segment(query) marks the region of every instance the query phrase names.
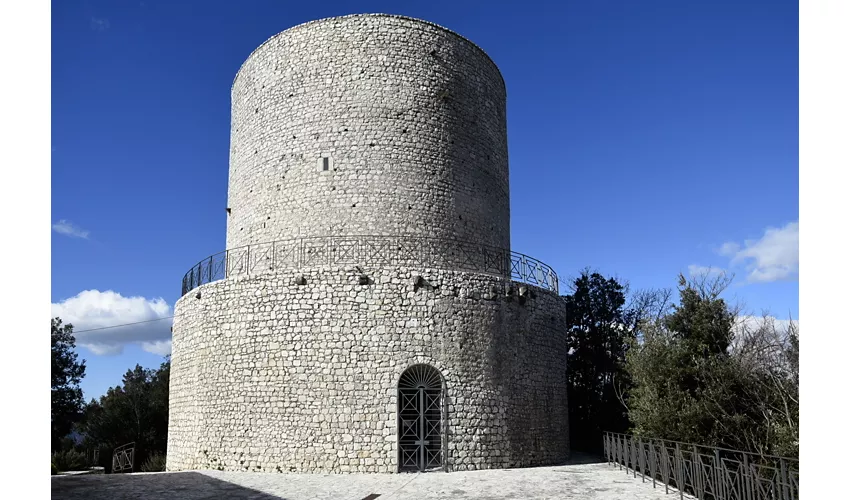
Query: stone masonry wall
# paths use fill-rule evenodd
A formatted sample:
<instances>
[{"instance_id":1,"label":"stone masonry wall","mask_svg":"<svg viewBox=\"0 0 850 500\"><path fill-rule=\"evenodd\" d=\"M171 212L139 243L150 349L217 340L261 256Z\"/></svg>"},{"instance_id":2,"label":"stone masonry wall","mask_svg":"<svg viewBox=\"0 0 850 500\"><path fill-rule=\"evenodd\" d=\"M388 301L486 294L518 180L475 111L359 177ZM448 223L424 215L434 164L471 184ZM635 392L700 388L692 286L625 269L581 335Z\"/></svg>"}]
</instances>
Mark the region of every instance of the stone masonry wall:
<instances>
[{"instance_id":1,"label":"stone masonry wall","mask_svg":"<svg viewBox=\"0 0 850 500\"><path fill-rule=\"evenodd\" d=\"M497 67L481 49L453 32L425 21L390 15L352 15L310 22L287 30L266 41L247 58L233 82L227 233L226 248L290 238L336 235L387 235L410 234L431 238L458 239L510 248L509 190L505 84Z\"/></svg>"},{"instance_id":2,"label":"stone masonry wall","mask_svg":"<svg viewBox=\"0 0 850 500\"><path fill-rule=\"evenodd\" d=\"M396 401L397 382L403 370L416 363L427 363L439 369L446 381L447 415L447 468L451 471L549 464L568 458L563 302L556 295L530 286L521 298L518 284L490 275L441 270L353 268L316 268L231 278L204 285L181 298L175 306L168 443L168 470L204 469L317 472L397 472ZM362 275L368 276L368 284L360 284Z\"/></svg>"}]
</instances>

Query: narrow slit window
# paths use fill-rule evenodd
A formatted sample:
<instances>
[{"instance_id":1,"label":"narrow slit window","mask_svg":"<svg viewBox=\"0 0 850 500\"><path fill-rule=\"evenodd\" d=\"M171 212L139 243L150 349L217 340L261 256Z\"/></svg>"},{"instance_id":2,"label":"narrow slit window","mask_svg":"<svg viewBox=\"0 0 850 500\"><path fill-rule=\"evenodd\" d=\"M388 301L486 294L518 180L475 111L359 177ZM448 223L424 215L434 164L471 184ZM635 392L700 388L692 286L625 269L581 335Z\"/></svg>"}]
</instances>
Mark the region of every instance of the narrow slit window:
<instances>
[{"instance_id":1,"label":"narrow slit window","mask_svg":"<svg viewBox=\"0 0 850 500\"><path fill-rule=\"evenodd\" d=\"M320 153L316 161L316 167L318 172L322 173L326 173L330 174L334 169L334 163L332 155L328 154Z\"/></svg>"}]
</instances>

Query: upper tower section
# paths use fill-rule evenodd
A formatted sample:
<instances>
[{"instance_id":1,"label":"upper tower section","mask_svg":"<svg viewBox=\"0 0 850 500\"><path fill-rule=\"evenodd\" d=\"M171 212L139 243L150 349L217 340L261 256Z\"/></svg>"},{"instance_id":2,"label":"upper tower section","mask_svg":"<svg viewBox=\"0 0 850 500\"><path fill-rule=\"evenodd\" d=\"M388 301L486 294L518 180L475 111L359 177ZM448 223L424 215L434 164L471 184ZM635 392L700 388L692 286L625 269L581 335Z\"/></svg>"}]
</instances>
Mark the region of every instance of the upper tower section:
<instances>
[{"instance_id":1,"label":"upper tower section","mask_svg":"<svg viewBox=\"0 0 850 500\"><path fill-rule=\"evenodd\" d=\"M510 248L509 193L505 84L497 67L481 49L456 33L426 21L392 15L370 14L323 19L296 26L270 38L247 58L233 82L227 235L227 248L291 238L340 235L411 235L439 239L456 239Z\"/></svg>"}]
</instances>

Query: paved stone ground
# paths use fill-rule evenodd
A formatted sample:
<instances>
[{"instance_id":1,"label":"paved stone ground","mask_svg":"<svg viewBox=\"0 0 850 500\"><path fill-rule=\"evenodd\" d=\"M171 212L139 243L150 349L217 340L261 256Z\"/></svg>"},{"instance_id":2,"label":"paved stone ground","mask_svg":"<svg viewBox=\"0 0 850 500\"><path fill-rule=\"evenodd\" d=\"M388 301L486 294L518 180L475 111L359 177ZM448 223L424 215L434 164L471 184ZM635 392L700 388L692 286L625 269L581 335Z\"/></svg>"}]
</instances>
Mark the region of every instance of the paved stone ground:
<instances>
[{"instance_id":1,"label":"paved stone ground","mask_svg":"<svg viewBox=\"0 0 850 500\"><path fill-rule=\"evenodd\" d=\"M612 465L584 460L562 466L446 473L438 472L419 474L342 474L338 475L234 472L213 471L69 476L54 476L52 480L52 498L66 500L174 499L189 500L212 499L292 500L323 499L348 500L374 500L475 499L488 500L511 499L574 499L611 500L631 499L638 500L673 499L674 495L665 495L663 485L653 489L651 482L644 483Z\"/></svg>"}]
</instances>

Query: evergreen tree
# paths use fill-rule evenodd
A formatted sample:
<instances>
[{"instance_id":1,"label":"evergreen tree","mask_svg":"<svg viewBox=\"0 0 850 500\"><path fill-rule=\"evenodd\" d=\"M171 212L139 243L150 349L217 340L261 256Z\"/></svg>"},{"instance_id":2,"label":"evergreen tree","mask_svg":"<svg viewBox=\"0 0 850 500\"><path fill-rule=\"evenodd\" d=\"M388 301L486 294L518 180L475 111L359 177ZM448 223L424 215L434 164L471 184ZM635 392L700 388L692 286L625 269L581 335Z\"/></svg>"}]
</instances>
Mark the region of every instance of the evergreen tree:
<instances>
[{"instance_id":1,"label":"evergreen tree","mask_svg":"<svg viewBox=\"0 0 850 500\"><path fill-rule=\"evenodd\" d=\"M594 452L601 451L603 431L625 432L628 428L628 418L626 408L618 396L618 392L628 385L627 374L623 369L626 351L633 336L633 325L637 312L626 308L626 288L615 279L585 271L572 283L572 294L565 296L566 307L568 356L567 371L570 441L572 449Z\"/></svg>"},{"instance_id":2,"label":"evergreen tree","mask_svg":"<svg viewBox=\"0 0 850 500\"><path fill-rule=\"evenodd\" d=\"M81 428L87 446L110 449L132 442L136 442L136 463L141 464L150 454L166 452L167 444L168 410L170 359L166 358L158 369L146 369L138 365L126 372L121 385L111 388L98 400L92 400L87 406Z\"/></svg>"},{"instance_id":3,"label":"evergreen tree","mask_svg":"<svg viewBox=\"0 0 850 500\"><path fill-rule=\"evenodd\" d=\"M70 323L63 326L61 318L52 318L51 323L51 434L51 451L61 450L63 438L67 436L81 416L84 404L82 391L79 385L81 380L85 375L85 360L78 362L78 356L75 350L75 338L73 334L73 327Z\"/></svg>"}]
</instances>

